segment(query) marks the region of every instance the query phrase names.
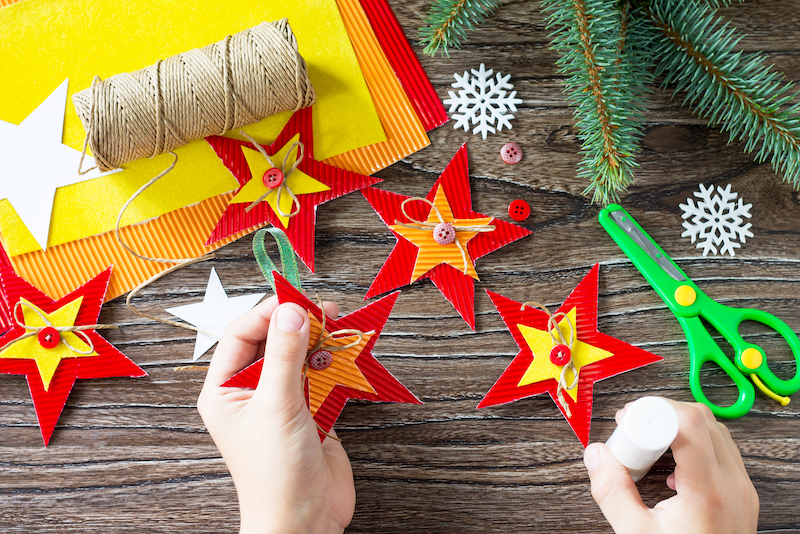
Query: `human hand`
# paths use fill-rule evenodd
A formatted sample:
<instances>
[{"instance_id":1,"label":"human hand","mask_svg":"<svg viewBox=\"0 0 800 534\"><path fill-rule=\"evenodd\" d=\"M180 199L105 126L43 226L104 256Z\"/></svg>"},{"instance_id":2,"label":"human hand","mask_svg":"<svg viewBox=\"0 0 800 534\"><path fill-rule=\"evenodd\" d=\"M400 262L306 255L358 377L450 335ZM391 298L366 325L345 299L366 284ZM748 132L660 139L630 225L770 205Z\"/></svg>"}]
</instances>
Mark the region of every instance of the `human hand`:
<instances>
[{"instance_id":1,"label":"human hand","mask_svg":"<svg viewBox=\"0 0 800 534\"><path fill-rule=\"evenodd\" d=\"M671 447L676 465L675 470L665 482L677 495L660 502L651 509L644 505L636 486L625 467L620 464L606 445L598 443L591 444L585 450L584 461L590 476L592 495L616 534L751 534L757 531L759 498L745 469L741 455L726 426L717 422L709 408L702 404L681 403L666 399L676 410L679 420L678 434ZM615 415L618 424L629 404Z\"/></svg>"},{"instance_id":2,"label":"human hand","mask_svg":"<svg viewBox=\"0 0 800 534\"><path fill-rule=\"evenodd\" d=\"M340 442L327 438L321 444L315 423L306 404L302 381L302 370L309 344L310 322L307 311L295 304L278 304L277 297L272 297L257 306L229 326L214 353L198 403L198 409L208 430L230 470L239 497L242 533L323 533L342 532L352 519L355 503L355 489L349 460ZM220 384L262 356L266 357L257 389L223 388ZM325 302L325 312L332 317L338 317L338 306Z\"/></svg>"}]
</instances>

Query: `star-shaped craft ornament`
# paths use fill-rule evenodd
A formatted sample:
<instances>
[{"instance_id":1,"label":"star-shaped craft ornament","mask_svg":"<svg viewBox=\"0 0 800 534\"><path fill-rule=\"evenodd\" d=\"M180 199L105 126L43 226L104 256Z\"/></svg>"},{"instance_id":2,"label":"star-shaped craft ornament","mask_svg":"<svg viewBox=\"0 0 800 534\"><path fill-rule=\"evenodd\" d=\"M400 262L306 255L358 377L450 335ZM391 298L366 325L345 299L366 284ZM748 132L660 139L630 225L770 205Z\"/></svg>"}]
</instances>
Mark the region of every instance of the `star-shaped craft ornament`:
<instances>
[{"instance_id":1,"label":"star-shaped craft ornament","mask_svg":"<svg viewBox=\"0 0 800 534\"><path fill-rule=\"evenodd\" d=\"M80 287L57 301L52 299L7 268L0 266L0 287L12 310L13 328L0 338L0 374L14 374L26 376L44 441L47 446L70 393L77 379L88 379L114 377L142 377L148 374L116 349L93 328L81 329L82 326L96 326L111 274L111 267Z\"/></svg>"},{"instance_id":2,"label":"star-shaped craft ornament","mask_svg":"<svg viewBox=\"0 0 800 534\"><path fill-rule=\"evenodd\" d=\"M474 302L474 281L479 279L474 264L476 260L514 241L531 234L529 230L473 211L468 169L467 147L465 143L449 163L426 197L425 201L371 187L363 189L362 193L397 239L396 245L370 287L365 298L369 298L428 277L474 331L475 325Z\"/></svg>"},{"instance_id":3,"label":"star-shaped craft ornament","mask_svg":"<svg viewBox=\"0 0 800 534\"><path fill-rule=\"evenodd\" d=\"M165 309L167 312L204 331L197 333L193 356L195 362L212 347L213 347L222 336L229 325L260 302L266 294L261 293L232 297L228 297L214 268L212 268L204 297L202 302Z\"/></svg>"},{"instance_id":4,"label":"star-shaped craft ornament","mask_svg":"<svg viewBox=\"0 0 800 534\"><path fill-rule=\"evenodd\" d=\"M273 144L257 147L249 142L218 136L205 138L241 185L205 244L210 245L244 230L254 230L268 224L284 230L297 254L310 270L314 272L315 229L317 206L357 190L378 183L382 180L322 163L314 159L312 120L312 106L294 113Z\"/></svg>"},{"instance_id":5,"label":"star-shaped craft ornament","mask_svg":"<svg viewBox=\"0 0 800 534\"><path fill-rule=\"evenodd\" d=\"M66 80L18 125L0 121L0 199L7 199L29 231L42 249L47 247L51 216L57 188L113 173L119 170L101 173L96 169L82 175L78 174L81 152L63 144L62 139L68 89L68 80ZM94 166L94 158L86 156L83 165L86 169Z\"/></svg>"},{"instance_id":6,"label":"star-shaped craft ornament","mask_svg":"<svg viewBox=\"0 0 800 534\"><path fill-rule=\"evenodd\" d=\"M596 264L553 315L562 336L558 336L549 315L541 310L510 299L491 291L487 292L520 348L519 353L478 405L478 409L507 403L547 392L554 401L582 444L588 445L593 399L593 387L595 382L662 360L661 357L597 331L599 275L599 265ZM559 381L563 377L562 388L559 396Z\"/></svg>"},{"instance_id":7,"label":"star-shaped craft ornament","mask_svg":"<svg viewBox=\"0 0 800 534\"><path fill-rule=\"evenodd\" d=\"M305 391L310 410L319 428L321 440L329 432L338 418L348 399L360 399L378 402L422 403L375 359L372 350L386 322L399 293L393 293L338 319L325 317L323 326L323 312L279 274L275 272L276 293L280 303L293 302L306 309L311 319L311 333L309 343L309 363L306 375ZM224 383L221 387L257 388L263 365L262 358L241 371ZM344 330L358 330L361 336L352 332L338 332Z\"/></svg>"}]
</instances>

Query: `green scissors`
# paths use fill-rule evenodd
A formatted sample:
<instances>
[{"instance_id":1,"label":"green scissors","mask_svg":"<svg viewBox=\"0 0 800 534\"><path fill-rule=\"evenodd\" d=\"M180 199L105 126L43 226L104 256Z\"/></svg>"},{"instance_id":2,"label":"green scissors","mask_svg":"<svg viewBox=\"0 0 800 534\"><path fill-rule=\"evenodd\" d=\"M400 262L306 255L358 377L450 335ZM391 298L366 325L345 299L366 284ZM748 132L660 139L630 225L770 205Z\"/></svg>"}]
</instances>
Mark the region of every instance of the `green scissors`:
<instances>
[{"instance_id":1,"label":"green scissors","mask_svg":"<svg viewBox=\"0 0 800 534\"><path fill-rule=\"evenodd\" d=\"M752 408L755 398L754 382L763 393L785 406L790 400L780 395L790 395L800 390L800 340L787 324L773 315L763 311L744 308L734 308L720 304L706 296L664 252L660 247L620 205L612 204L599 213L599 222L630 259L675 315L686 336L690 354L690 387L696 400L707 405L716 416L730 419L743 416ZM766 356L762 348L744 340L739 333L739 326L745 319L765 324L780 334L788 344L794 356L797 369L794 377L788 380L779 379L768 367ZM713 362L723 369L738 388L738 399L732 406L716 406L704 394L700 381L700 370L705 362ZM733 362L725 355L702 322L701 317L713 326L734 348L735 354ZM746 379L748 375L754 383Z\"/></svg>"}]
</instances>

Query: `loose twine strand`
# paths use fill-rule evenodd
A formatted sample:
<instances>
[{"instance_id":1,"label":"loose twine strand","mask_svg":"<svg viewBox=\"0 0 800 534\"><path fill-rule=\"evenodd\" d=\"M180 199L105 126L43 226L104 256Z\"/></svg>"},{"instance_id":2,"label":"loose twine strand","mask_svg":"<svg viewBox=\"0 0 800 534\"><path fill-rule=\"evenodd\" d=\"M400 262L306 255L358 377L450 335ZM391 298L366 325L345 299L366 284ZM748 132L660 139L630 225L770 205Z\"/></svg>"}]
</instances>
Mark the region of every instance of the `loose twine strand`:
<instances>
[{"instance_id":1,"label":"loose twine strand","mask_svg":"<svg viewBox=\"0 0 800 534\"><path fill-rule=\"evenodd\" d=\"M264 194L244 209L247 214L271 194L276 191L276 204L278 213L284 217L293 217L300 213L301 206L299 200L289 187L287 182L289 177L299 166L304 156L304 144L297 140L289 149L285 155L280 169L283 175L283 182L276 188L270 189ZM240 134L248 139L264 157L272 168L278 168L262 146L251 136L240 130ZM281 193L285 191L291 197L294 209L290 213L285 213L281 207ZM287 169L288 159L296 147L299 147L298 155L292 166ZM250 179L259 179L254 176Z\"/></svg>"},{"instance_id":2,"label":"loose twine strand","mask_svg":"<svg viewBox=\"0 0 800 534\"><path fill-rule=\"evenodd\" d=\"M433 202L425 198L419 197L411 197L404 200L401 204L401 210L403 214L412 224L402 222L396 219L394 224L402 227L432 232L440 223L446 223L440 211ZM412 201L420 201L429 204L436 214L439 223L428 222L416 219L407 213L406 208L406 204ZM454 231L478 232L478 233L495 231L496 226L486 224L484 225L453 225ZM454 241L460 252L462 257L464 267L463 272L467 274L469 264L467 252L456 235Z\"/></svg>"},{"instance_id":3,"label":"loose twine strand","mask_svg":"<svg viewBox=\"0 0 800 534\"><path fill-rule=\"evenodd\" d=\"M568 418L571 418L571 411L563 394L563 389L570 391L577 387L579 378L579 371L575 366L572 357L572 352L574 344L576 340L576 328L572 320L569 315L563 312L558 312L552 315L546 306L534 301L526 301L521 306L521 311L528 307L539 309L545 312L548 316L547 331L551 339L553 348L559 344L566 345L570 351L570 359L562 368L558 381L557 396L559 402L563 408ZM565 338L558 324L559 319L566 318L569 326L570 331L569 340ZM571 383L567 383L567 373L572 371L573 377Z\"/></svg>"},{"instance_id":4,"label":"loose twine strand","mask_svg":"<svg viewBox=\"0 0 800 534\"><path fill-rule=\"evenodd\" d=\"M98 324L86 325L60 326L54 325L38 308L21 300L15 303L12 313L12 316L16 325L26 330L26 333L19 337L11 340L0 348L1 353L15 343L31 337L38 336L40 332L46 328L52 328L60 334L63 332L71 332L82 339L90 349L87 350L81 350L71 345L64 336L60 336L60 341L70 350L79 355L91 355L94 351L94 343L85 331L89 330L110 329L114 329L119 328L115 325ZM19 320L19 312L22 307L26 307L34 312L44 324L44 326L37 326L29 325L24 322L24 311L22 315L23 320Z\"/></svg>"},{"instance_id":5,"label":"loose twine strand","mask_svg":"<svg viewBox=\"0 0 800 534\"><path fill-rule=\"evenodd\" d=\"M374 331L364 332L357 329L341 329L325 334L327 318L321 298L316 295L322 317L321 322L321 329L320 336L316 343L307 352L303 367L301 386L305 397L305 384L309 369L311 356L320 350L325 350L329 352L335 352L348 350L361 344L365 336L374 334ZM342 336L357 336L358 339L344 345L339 345L327 344L330 340ZM315 424L319 432L330 438L341 442L341 439L323 430L319 424L315 420Z\"/></svg>"},{"instance_id":6,"label":"loose twine strand","mask_svg":"<svg viewBox=\"0 0 800 534\"><path fill-rule=\"evenodd\" d=\"M118 74L104 80L95 75L91 87L75 94L73 100L86 133L80 167L88 149L92 151L99 170L105 172L137 159L169 152L194 140L245 126L282 111L294 111L315 103L315 92L311 84L305 62L298 52L296 40L286 18L275 22L266 22L227 37L216 43L167 58L138 71ZM78 171L83 174L92 169Z\"/></svg>"}]
</instances>

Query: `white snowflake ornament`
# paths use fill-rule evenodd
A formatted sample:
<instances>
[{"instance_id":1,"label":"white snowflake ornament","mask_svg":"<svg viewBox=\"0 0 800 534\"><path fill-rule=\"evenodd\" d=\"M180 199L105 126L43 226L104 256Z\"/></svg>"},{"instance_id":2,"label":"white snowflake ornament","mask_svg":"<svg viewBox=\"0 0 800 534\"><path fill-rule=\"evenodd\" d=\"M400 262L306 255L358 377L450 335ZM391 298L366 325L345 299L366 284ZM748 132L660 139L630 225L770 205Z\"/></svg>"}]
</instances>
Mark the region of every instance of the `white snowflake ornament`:
<instances>
[{"instance_id":1,"label":"white snowflake ornament","mask_svg":"<svg viewBox=\"0 0 800 534\"><path fill-rule=\"evenodd\" d=\"M729 253L733 258L736 249L741 247L740 243L736 242L737 237L744 244L747 237L752 238L751 223L744 224L744 217L751 218L749 211L753 204L743 204L742 198L735 203L739 193L731 192L731 184L724 189L717 185L717 194L713 195L714 191L714 186L707 187L700 183L700 192L694 192L694 196L700 199L696 205L692 198L687 199L687 204L679 204L683 211L682 218L690 220L685 220L682 225L686 229L680 237L691 237L692 244L699 239L696 248L703 248L703 256L707 256L710 250L714 255Z\"/></svg>"},{"instance_id":2,"label":"white snowflake ornament","mask_svg":"<svg viewBox=\"0 0 800 534\"><path fill-rule=\"evenodd\" d=\"M459 90L457 95L452 91L448 91L449 98L444 100L444 104L450 106L449 111L452 118L456 119L455 129L463 127L464 131L469 131L470 124L476 125L472 134L482 134L483 139L487 138L488 133L496 133L504 128L511 129L510 121L515 116L508 111L517 112L517 105L522 103L522 99L516 98L516 92L508 81L512 75L501 76L499 72L492 79L493 69L486 70L485 65L481 64L479 70L471 69L472 77L466 70L463 75L454 74L456 81L451 86Z\"/></svg>"}]
</instances>

